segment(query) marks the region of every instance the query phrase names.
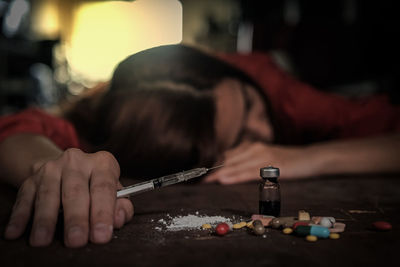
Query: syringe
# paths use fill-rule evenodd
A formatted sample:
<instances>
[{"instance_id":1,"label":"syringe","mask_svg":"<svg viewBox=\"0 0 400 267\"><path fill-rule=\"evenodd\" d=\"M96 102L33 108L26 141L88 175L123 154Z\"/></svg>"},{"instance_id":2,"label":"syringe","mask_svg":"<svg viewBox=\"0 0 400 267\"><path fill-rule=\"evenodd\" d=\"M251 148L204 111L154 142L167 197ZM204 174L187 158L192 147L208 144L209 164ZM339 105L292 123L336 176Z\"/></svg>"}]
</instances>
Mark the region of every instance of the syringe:
<instances>
[{"instance_id":1,"label":"syringe","mask_svg":"<svg viewBox=\"0 0 400 267\"><path fill-rule=\"evenodd\" d=\"M201 167L203 168L195 168L190 170L184 171L169 175L164 176L139 183L129 186L125 187L122 189L117 191L117 198L124 197L141 193L153 190L157 188L163 187L174 184L190 180L190 179L195 178L201 176L205 174L209 171L223 166L224 165L220 165L215 167L209 168Z\"/></svg>"}]
</instances>

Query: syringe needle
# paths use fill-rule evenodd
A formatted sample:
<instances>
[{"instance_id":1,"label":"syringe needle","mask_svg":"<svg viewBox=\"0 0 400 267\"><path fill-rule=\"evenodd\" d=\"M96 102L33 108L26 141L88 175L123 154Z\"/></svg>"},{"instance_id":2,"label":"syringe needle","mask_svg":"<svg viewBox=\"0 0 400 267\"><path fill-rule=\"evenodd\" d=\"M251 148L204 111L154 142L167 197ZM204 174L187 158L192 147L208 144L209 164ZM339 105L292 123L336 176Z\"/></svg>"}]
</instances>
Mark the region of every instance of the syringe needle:
<instances>
[{"instance_id":1,"label":"syringe needle","mask_svg":"<svg viewBox=\"0 0 400 267\"><path fill-rule=\"evenodd\" d=\"M224 166L224 164L220 164L222 165L215 166L207 169L207 171L208 171L219 168Z\"/></svg>"}]
</instances>

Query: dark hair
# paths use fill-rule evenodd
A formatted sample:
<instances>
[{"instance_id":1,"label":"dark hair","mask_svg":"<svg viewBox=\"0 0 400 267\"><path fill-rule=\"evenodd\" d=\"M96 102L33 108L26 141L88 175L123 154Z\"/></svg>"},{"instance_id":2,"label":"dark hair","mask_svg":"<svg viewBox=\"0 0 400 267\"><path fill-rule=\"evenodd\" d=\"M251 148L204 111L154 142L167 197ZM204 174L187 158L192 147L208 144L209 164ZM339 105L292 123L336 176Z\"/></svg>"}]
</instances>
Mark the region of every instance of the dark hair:
<instances>
[{"instance_id":1,"label":"dark hair","mask_svg":"<svg viewBox=\"0 0 400 267\"><path fill-rule=\"evenodd\" d=\"M140 82L151 82L155 80L170 81L177 83L187 84L198 90L211 89L224 78L233 78L241 80L248 83L254 83L249 77L239 70L211 55L196 48L184 45L166 45L145 50L129 56L118 65L114 72L111 84L111 91L122 90L136 86Z\"/></svg>"},{"instance_id":2,"label":"dark hair","mask_svg":"<svg viewBox=\"0 0 400 267\"><path fill-rule=\"evenodd\" d=\"M86 114L92 114L91 119L82 120L77 110L68 113L67 117L77 126L78 133L97 150L104 149L114 154L120 163L122 174L137 178L149 178L200 166L210 166L215 162L216 156L220 152L216 142L214 125L215 111L215 105L211 91L223 78L234 78L255 85L249 78L237 69L218 59L194 48L182 45L168 45L153 48L131 55L121 62L115 69L109 90L103 94L96 104L88 105L93 109L87 110Z\"/></svg>"}]
</instances>

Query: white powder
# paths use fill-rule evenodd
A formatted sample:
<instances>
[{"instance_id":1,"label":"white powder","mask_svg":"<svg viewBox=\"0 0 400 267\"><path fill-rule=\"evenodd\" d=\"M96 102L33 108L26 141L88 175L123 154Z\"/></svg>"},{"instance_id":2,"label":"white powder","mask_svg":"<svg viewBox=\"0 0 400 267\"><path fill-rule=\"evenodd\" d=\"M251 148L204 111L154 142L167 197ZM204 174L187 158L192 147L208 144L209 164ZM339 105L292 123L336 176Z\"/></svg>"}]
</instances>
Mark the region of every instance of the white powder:
<instances>
[{"instance_id":1,"label":"white powder","mask_svg":"<svg viewBox=\"0 0 400 267\"><path fill-rule=\"evenodd\" d=\"M232 223L230 218L219 216L207 216L205 215L201 216L197 211L195 215L189 214L185 216L169 217L168 221L161 219L157 221L165 226L165 230L170 231L176 231L189 230L200 229L203 224L210 224L213 226L217 225L218 223L225 222L231 225ZM155 230L161 230L160 227L156 227Z\"/></svg>"}]
</instances>

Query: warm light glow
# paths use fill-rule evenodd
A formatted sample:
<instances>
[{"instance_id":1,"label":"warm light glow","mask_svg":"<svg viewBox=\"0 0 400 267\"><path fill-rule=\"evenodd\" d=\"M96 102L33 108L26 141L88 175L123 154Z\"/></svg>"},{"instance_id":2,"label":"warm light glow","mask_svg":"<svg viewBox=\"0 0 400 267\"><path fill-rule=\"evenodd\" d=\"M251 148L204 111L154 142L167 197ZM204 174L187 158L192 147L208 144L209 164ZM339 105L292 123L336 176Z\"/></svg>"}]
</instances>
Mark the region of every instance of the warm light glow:
<instances>
[{"instance_id":1,"label":"warm light glow","mask_svg":"<svg viewBox=\"0 0 400 267\"><path fill-rule=\"evenodd\" d=\"M59 21L58 12L57 1L49 0L42 0L35 9L33 13L32 20L32 30L38 38L47 39L54 39L59 38Z\"/></svg>"},{"instance_id":2,"label":"warm light glow","mask_svg":"<svg viewBox=\"0 0 400 267\"><path fill-rule=\"evenodd\" d=\"M88 3L80 5L75 14L74 24L70 42L66 46L67 49L66 54L68 62L74 75L93 81L104 81L109 79L116 64L129 55L151 47L167 44L179 43L182 39L182 8L181 3L177 0L140 0L131 2L122 2L118 1L95 3Z\"/></svg>"}]
</instances>

